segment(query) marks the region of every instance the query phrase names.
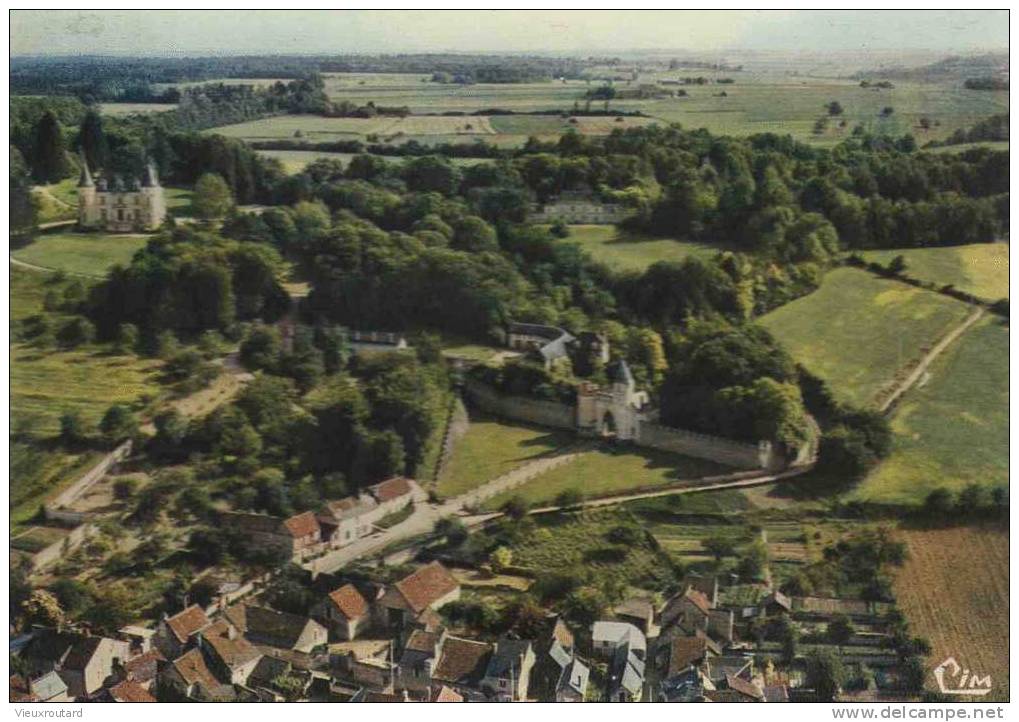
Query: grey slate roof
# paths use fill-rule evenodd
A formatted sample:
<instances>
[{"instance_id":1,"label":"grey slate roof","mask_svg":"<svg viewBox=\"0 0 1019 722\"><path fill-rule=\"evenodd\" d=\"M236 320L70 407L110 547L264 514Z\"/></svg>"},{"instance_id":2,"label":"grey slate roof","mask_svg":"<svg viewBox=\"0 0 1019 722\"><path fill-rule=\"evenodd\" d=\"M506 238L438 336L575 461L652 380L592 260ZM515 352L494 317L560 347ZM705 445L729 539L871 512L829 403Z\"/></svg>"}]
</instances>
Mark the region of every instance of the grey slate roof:
<instances>
[{"instance_id":1,"label":"grey slate roof","mask_svg":"<svg viewBox=\"0 0 1019 722\"><path fill-rule=\"evenodd\" d=\"M579 660L574 659L565 670L557 691L561 691L568 688L581 695L585 694L588 685L590 670L584 663Z\"/></svg>"},{"instance_id":2,"label":"grey slate roof","mask_svg":"<svg viewBox=\"0 0 1019 722\"><path fill-rule=\"evenodd\" d=\"M485 676L496 678L508 678L512 669L514 675L519 676L523 658L532 645L528 640L501 640L496 644L496 648L487 665Z\"/></svg>"},{"instance_id":3,"label":"grey slate roof","mask_svg":"<svg viewBox=\"0 0 1019 722\"><path fill-rule=\"evenodd\" d=\"M613 695L621 688L625 689L630 695L639 698L643 688L645 666L644 662L631 651L628 645L624 645L616 649L610 667L611 691Z\"/></svg>"},{"instance_id":4,"label":"grey slate roof","mask_svg":"<svg viewBox=\"0 0 1019 722\"><path fill-rule=\"evenodd\" d=\"M38 696L40 700L48 700L58 695L66 693L68 688L67 685L57 672L52 671L31 682L32 692Z\"/></svg>"},{"instance_id":5,"label":"grey slate roof","mask_svg":"<svg viewBox=\"0 0 1019 722\"><path fill-rule=\"evenodd\" d=\"M620 360L612 365L606 370L609 380L613 383L631 385L635 383L634 378L628 365L625 360Z\"/></svg>"}]
</instances>

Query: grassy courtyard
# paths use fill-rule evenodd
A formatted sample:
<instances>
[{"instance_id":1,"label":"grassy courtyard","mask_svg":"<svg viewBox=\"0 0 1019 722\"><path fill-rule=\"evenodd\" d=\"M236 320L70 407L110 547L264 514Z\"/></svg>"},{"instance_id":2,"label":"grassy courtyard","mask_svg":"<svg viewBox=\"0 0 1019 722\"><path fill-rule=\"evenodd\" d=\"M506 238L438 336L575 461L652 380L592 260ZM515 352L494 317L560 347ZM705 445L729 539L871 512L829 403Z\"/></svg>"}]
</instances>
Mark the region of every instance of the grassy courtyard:
<instances>
[{"instance_id":1,"label":"grassy courtyard","mask_svg":"<svg viewBox=\"0 0 1019 722\"><path fill-rule=\"evenodd\" d=\"M486 502L486 508L497 509L510 497L521 496L536 506L551 504L559 493L568 490L576 490L588 496L600 496L637 488L663 486L684 480L727 473L733 469L711 462L649 449L604 447L583 454L575 460L538 476L520 486L496 496Z\"/></svg>"},{"instance_id":2,"label":"grassy courtyard","mask_svg":"<svg viewBox=\"0 0 1019 722\"><path fill-rule=\"evenodd\" d=\"M884 265L900 254L906 259L905 275L940 285L953 285L958 289L990 301L1009 297L1009 245L1005 243L992 243L932 248L867 251L861 255L869 262L877 262Z\"/></svg>"},{"instance_id":3,"label":"grassy courtyard","mask_svg":"<svg viewBox=\"0 0 1019 722\"><path fill-rule=\"evenodd\" d=\"M853 493L854 498L892 504L919 504L932 489L942 487L956 491L973 482L991 487L1008 484L1009 456L1008 431L1009 372L1009 330L997 318L986 318L968 331L942 354L929 369L930 380L908 392L895 411L892 424L895 437L893 454L870 474Z\"/></svg>"},{"instance_id":4,"label":"grassy courtyard","mask_svg":"<svg viewBox=\"0 0 1019 722\"><path fill-rule=\"evenodd\" d=\"M721 250L718 246L702 243L642 236L622 231L613 225L571 225L570 234L564 241L578 244L597 261L617 270L630 270L641 271L658 261L679 261L690 255L709 257Z\"/></svg>"},{"instance_id":5,"label":"grassy courtyard","mask_svg":"<svg viewBox=\"0 0 1019 722\"><path fill-rule=\"evenodd\" d=\"M851 268L840 268L827 274L820 288L807 296L787 304L764 316L760 321L775 336L797 361L828 382L838 396L857 405L868 405L894 379L897 373L921 357L924 349L964 320L970 310L968 304L896 281L878 278L867 272Z\"/></svg>"},{"instance_id":6,"label":"grassy courtyard","mask_svg":"<svg viewBox=\"0 0 1019 722\"><path fill-rule=\"evenodd\" d=\"M70 274L98 277L104 276L107 270L115 264L127 265L136 251L144 247L150 236L137 234L68 233L39 234L32 243L11 253L13 258L26 263L44 268L63 271Z\"/></svg>"},{"instance_id":7,"label":"grassy courtyard","mask_svg":"<svg viewBox=\"0 0 1019 722\"><path fill-rule=\"evenodd\" d=\"M455 444L447 466L438 481L436 490L442 497L453 497L477 487L537 457L570 443L574 437L573 433L529 426L505 424L490 418L475 415L466 434Z\"/></svg>"}]
</instances>

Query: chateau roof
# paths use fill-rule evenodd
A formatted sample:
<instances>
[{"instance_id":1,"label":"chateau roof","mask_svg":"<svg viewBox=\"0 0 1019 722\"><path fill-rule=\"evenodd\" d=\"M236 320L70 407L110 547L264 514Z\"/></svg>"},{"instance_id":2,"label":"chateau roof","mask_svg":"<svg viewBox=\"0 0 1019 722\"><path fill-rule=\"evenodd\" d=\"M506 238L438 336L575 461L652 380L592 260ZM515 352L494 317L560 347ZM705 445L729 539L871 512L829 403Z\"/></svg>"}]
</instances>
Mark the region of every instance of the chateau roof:
<instances>
[{"instance_id":1,"label":"chateau roof","mask_svg":"<svg viewBox=\"0 0 1019 722\"><path fill-rule=\"evenodd\" d=\"M94 185L85 155L81 152L80 156L81 166L81 172L78 184L78 187L93 187Z\"/></svg>"}]
</instances>

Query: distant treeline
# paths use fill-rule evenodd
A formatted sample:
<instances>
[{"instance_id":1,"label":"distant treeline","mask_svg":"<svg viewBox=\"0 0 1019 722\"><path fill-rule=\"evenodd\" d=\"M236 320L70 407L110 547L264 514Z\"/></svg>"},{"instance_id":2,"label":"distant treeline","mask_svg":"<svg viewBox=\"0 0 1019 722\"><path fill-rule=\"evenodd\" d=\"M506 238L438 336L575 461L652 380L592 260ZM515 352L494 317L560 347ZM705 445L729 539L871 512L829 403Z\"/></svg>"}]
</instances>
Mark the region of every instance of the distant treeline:
<instances>
[{"instance_id":1,"label":"distant treeline","mask_svg":"<svg viewBox=\"0 0 1019 722\"><path fill-rule=\"evenodd\" d=\"M445 74L462 82L509 83L530 82L558 77L579 77L584 65L577 59L531 56L462 55L456 54L411 54L406 55L266 56L159 58L93 56L15 57L11 59L10 92L16 95L76 95L84 100L113 102L172 102L175 91L151 87L157 85L206 81L227 78L247 78L300 79L317 73L332 72Z\"/></svg>"},{"instance_id":2,"label":"distant treeline","mask_svg":"<svg viewBox=\"0 0 1019 722\"><path fill-rule=\"evenodd\" d=\"M1009 82L1006 78L993 77L989 77L971 78L964 81L964 87L968 89L977 90L1009 90Z\"/></svg>"}]
</instances>

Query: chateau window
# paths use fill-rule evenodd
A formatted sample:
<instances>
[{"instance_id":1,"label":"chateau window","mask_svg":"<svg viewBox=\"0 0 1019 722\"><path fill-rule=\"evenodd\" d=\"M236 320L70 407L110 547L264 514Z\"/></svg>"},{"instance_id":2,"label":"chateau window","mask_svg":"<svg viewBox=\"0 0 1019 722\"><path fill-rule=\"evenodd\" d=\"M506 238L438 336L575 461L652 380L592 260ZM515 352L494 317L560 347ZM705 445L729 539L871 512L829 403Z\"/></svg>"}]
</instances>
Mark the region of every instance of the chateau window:
<instances>
[{"instance_id":1,"label":"chateau window","mask_svg":"<svg viewBox=\"0 0 1019 722\"><path fill-rule=\"evenodd\" d=\"M118 209L117 212L117 220L119 221L123 221L124 219L124 212L122 209Z\"/></svg>"}]
</instances>

